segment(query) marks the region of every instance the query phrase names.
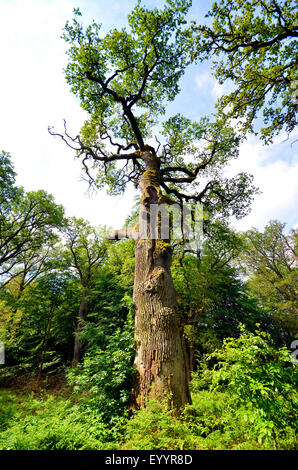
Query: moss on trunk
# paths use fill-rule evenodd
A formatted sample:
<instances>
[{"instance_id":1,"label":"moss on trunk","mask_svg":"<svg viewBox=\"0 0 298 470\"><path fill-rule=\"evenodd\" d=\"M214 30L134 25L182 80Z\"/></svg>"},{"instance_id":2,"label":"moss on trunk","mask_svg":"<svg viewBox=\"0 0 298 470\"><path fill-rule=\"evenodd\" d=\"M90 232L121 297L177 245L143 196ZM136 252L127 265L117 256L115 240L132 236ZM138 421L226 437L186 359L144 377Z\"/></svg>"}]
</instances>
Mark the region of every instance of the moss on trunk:
<instances>
[{"instance_id":1,"label":"moss on trunk","mask_svg":"<svg viewBox=\"0 0 298 470\"><path fill-rule=\"evenodd\" d=\"M136 262L134 288L134 301L136 309L135 328L136 350L135 365L138 375L134 392L134 396L138 405L143 406L147 397L155 397L159 399L168 397L170 406L178 409L190 401L189 384L189 363L184 342L183 328L178 310L175 292L171 274L172 249L169 240L155 239L150 239L149 223L147 218L150 205L159 203L163 200L161 191L159 187L159 176L158 159L147 152L143 159L146 163L146 169L139 182L141 193L140 219L147 220L147 230L148 238L138 239L135 243L135 258Z\"/></svg>"}]
</instances>

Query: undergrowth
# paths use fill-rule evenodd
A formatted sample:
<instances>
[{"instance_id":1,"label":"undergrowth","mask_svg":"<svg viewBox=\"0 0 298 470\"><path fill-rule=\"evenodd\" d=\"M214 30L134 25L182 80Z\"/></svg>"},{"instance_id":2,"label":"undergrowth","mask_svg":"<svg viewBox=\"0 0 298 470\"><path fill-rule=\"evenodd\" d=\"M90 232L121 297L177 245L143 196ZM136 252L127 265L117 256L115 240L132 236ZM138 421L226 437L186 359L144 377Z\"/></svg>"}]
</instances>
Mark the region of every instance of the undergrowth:
<instances>
[{"instance_id":1,"label":"undergrowth","mask_svg":"<svg viewBox=\"0 0 298 470\"><path fill-rule=\"evenodd\" d=\"M52 395L47 392L37 394L3 390L0 394L0 449L29 450L73 450L96 449L149 450L239 450L270 449L295 450L295 429L297 425L297 369L286 348L275 348L267 334L257 330L254 334L246 331L242 325L240 338L225 340L221 349L216 351L200 362L198 372L194 374L191 384L192 404L185 407L179 415L168 409L166 403L153 400L148 401L145 408L129 413L128 401L129 395L127 384L131 374L131 325L127 324L123 331L117 330L111 339L105 352L100 350L94 357L90 355L71 377L76 386L74 392L66 396Z\"/></svg>"},{"instance_id":2,"label":"undergrowth","mask_svg":"<svg viewBox=\"0 0 298 470\"><path fill-rule=\"evenodd\" d=\"M165 404L152 400L148 403L146 408L138 411L129 419L120 418L113 428L103 421L100 414L88 407L88 397L74 395L69 398L50 395L37 396L33 394L17 394L5 391L0 391L0 449L23 450L75 450L94 449L151 450L155 449L168 450L206 450L229 449L234 450L273 449L273 443L269 440L260 443L253 433L251 424L247 419L247 407L236 407L233 397L225 393L218 393L202 390L193 393L193 403L187 407L178 418ZM295 449L295 432L289 427L286 437L279 439L279 449Z\"/></svg>"}]
</instances>

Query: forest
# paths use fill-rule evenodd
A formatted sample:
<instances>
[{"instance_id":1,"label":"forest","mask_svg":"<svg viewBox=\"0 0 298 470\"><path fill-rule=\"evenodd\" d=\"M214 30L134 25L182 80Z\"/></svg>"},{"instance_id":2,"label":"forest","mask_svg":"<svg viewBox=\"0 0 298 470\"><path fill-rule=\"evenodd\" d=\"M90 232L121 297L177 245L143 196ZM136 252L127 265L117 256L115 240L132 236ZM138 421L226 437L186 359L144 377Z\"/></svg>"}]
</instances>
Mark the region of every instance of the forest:
<instances>
[{"instance_id":1,"label":"forest","mask_svg":"<svg viewBox=\"0 0 298 470\"><path fill-rule=\"evenodd\" d=\"M103 33L99 22L84 26L80 9L74 8L72 20L66 22L61 39L67 43L68 64L64 72L68 85L88 117L78 135L72 135L65 120L61 130L49 126L48 133L80 160L84 176L93 190L106 189L112 197L124 193L130 185L139 191L133 207L128 207L125 225L115 230L103 224L94 226L85 218L71 216L46 190L28 191L18 183L13 157L7 148L0 153L0 450L297 450L298 274L298 229L279 219L265 221L263 229L236 230L230 220L245 218L262 189L255 186L252 176L244 171L227 177L224 169L239 156L240 145L253 133L268 147L276 136L293 135L297 121L298 99L292 85L297 77L298 16L292 0L222 0L211 5L204 24L187 19L193 3L189 0L165 0L160 8L151 8L139 0L127 18L128 26ZM195 121L179 113L168 117L165 106L180 94L180 80L189 66L209 60L213 56L213 74L221 84L230 79L235 86L232 92L219 97L214 114ZM179 211L178 227L174 222L174 208Z\"/></svg>"}]
</instances>

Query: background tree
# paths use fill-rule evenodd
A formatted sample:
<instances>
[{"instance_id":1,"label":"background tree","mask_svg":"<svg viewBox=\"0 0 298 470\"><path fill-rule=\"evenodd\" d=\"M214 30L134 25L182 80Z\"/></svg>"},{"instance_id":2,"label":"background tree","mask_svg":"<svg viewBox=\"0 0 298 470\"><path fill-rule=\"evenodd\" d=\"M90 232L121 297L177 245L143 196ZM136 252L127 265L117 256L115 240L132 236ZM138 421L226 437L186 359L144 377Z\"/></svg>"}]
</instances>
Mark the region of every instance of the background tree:
<instances>
[{"instance_id":1,"label":"background tree","mask_svg":"<svg viewBox=\"0 0 298 470\"><path fill-rule=\"evenodd\" d=\"M267 143L272 141L272 137L283 130L289 134L293 131L297 123L297 71L298 67L297 60L298 15L294 0L259 0L255 1L237 0L222 0L214 3L206 16L206 24L194 26L194 38L196 50L194 56L200 60L213 58L213 66L214 74L221 85L226 82L233 84L233 91L224 94L219 100L217 104L220 119L224 120L228 117L238 121L239 129L245 134L257 129L255 120L262 113L263 120L260 132L261 138Z\"/></svg>"},{"instance_id":2,"label":"background tree","mask_svg":"<svg viewBox=\"0 0 298 470\"><path fill-rule=\"evenodd\" d=\"M151 139L154 123L165 111L164 102L173 100L179 91L179 80L190 61L189 40L189 29L185 27L186 15L192 2L184 0L168 0L163 9L148 10L139 3L128 17L129 29L113 30L104 36L100 36L100 26L94 23L85 30L78 20L80 12L76 9L73 23L65 26L64 38L70 45L68 52L69 61L66 71L66 78L72 90L80 99L81 105L90 115L79 135L74 138L67 133L66 124L64 134L52 133L59 136L78 153L90 179L100 187L107 184L113 194L123 191L128 181L137 184L141 190L140 222L146 221L150 211L150 204L201 202L213 214L243 216L247 211L254 189L251 184L251 177L242 173L230 179L222 178L222 169L231 158L237 157L239 140L232 129L211 123L206 117L196 124L178 114L163 123L160 135L164 142L153 146ZM139 375L135 391L137 401L142 405L148 393L160 397L166 394L172 397L172 405L178 408L190 400L188 385L189 374L184 342L183 330L170 271L172 250L169 238L140 238L136 229L116 232L116 238L124 233L135 239L136 264L134 286L134 300L136 308L136 326L135 330L136 348L135 366ZM145 232L149 234L149 223L145 222Z\"/></svg>"},{"instance_id":3,"label":"background tree","mask_svg":"<svg viewBox=\"0 0 298 470\"><path fill-rule=\"evenodd\" d=\"M40 328L40 333L41 339L35 350L38 355L39 378L41 375L46 358L48 345L51 337L53 320L58 306L61 300L67 282L67 278L49 273L40 279L34 288L29 290L27 298L23 302L23 306L28 300L32 310L38 305L38 316L41 321ZM37 303L36 295L39 298ZM32 307L32 302L34 306Z\"/></svg>"},{"instance_id":4,"label":"background tree","mask_svg":"<svg viewBox=\"0 0 298 470\"><path fill-rule=\"evenodd\" d=\"M86 322L84 326L84 337L89 341L82 362L68 371L67 376L76 391L88 391L88 404L95 413L100 413L101 419L111 427L122 415L129 416L129 405L134 374L133 362L134 356L134 334L133 302L130 296L125 296L118 304L101 302L105 310L106 319L103 314L96 315L98 324L92 325ZM120 293L114 283L108 282L107 286L111 295ZM117 307L122 309L126 317L122 319L121 326L117 326L115 319L119 318L119 310L117 313ZM106 323L110 318L112 325ZM102 278L106 282L107 278Z\"/></svg>"},{"instance_id":5,"label":"background tree","mask_svg":"<svg viewBox=\"0 0 298 470\"><path fill-rule=\"evenodd\" d=\"M276 340L279 336L279 331L272 328L272 319L269 314L262 309L257 299L253 297L243 278L243 272L238 268L239 262L239 256L243 248L243 242L240 236L224 225L218 222L211 224L205 224L206 233L202 245L196 254L176 253L173 262L173 278L180 310L183 314L184 321L189 324L185 327L190 356L190 366L192 370L196 368L198 355L213 352L216 348L221 346L225 337L239 337L239 322L245 325L249 331L254 331L256 323L260 323L264 330L274 334Z\"/></svg>"},{"instance_id":6,"label":"background tree","mask_svg":"<svg viewBox=\"0 0 298 470\"><path fill-rule=\"evenodd\" d=\"M128 295L133 296L134 273L135 269L134 244L133 240L124 239L117 242L117 244L112 244L109 246L107 259L106 264L108 272L112 274L117 283Z\"/></svg>"},{"instance_id":7,"label":"background tree","mask_svg":"<svg viewBox=\"0 0 298 470\"><path fill-rule=\"evenodd\" d=\"M55 203L53 196L48 194L44 190L25 192L23 188L15 186L15 173L8 154L4 152L0 155L0 190L0 272L3 282L12 275L26 271L41 263L45 255L44 247L54 244L58 239L56 231L63 226L64 219L64 212L63 208Z\"/></svg>"},{"instance_id":8,"label":"background tree","mask_svg":"<svg viewBox=\"0 0 298 470\"><path fill-rule=\"evenodd\" d=\"M122 329L128 314L127 303L124 299L128 296L131 298L133 293L134 264L134 248L132 240L122 240L115 244L110 244L107 248L107 256L103 265L99 266L94 274L92 287L89 291L88 296L88 310L86 320L83 324L80 335L86 346L84 350L89 352L93 348L105 348L109 339L114 333L117 328Z\"/></svg>"},{"instance_id":9,"label":"background tree","mask_svg":"<svg viewBox=\"0 0 298 470\"><path fill-rule=\"evenodd\" d=\"M288 329L288 334L293 337L297 331L298 296L297 283L298 278L297 259L297 230L293 229L288 235L284 233L285 225L276 220L270 222L265 228L263 232L253 229L246 232L244 236L245 244L243 256L247 270L250 275L249 281L249 285L253 293L260 299L262 304L274 315L275 319ZM288 336L284 339L290 339Z\"/></svg>"},{"instance_id":10,"label":"background tree","mask_svg":"<svg viewBox=\"0 0 298 470\"><path fill-rule=\"evenodd\" d=\"M104 231L94 228L87 222L82 219L77 219L74 217L68 221L66 232L66 247L68 250L64 254L68 266L76 271L80 281L81 299L78 315L78 320L75 327L75 332L74 351L72 363L74 365L79 362L82 356L82 343L79 334L83 322L86 317L88 306L87 296L92 286L94 286L94 276L98 268L103 262L106 256L107 245L104 241Z\"/></svg>"},{"instance_id":11,"label":"background tree","mask_svg":"<svg viewBox=\"0 0 298 470\"><path fill-rule=\"evenodd\" d=\"M6 346L7 366L26 365L33 370L39 370L39 376L45 363L60 365L67 359L67 353L64 346L73 336L72 323L75 309L71 303L71 290L69 286L71 279L71 273L59 273L49 270L33 282L28 284L20 296L14 291L14 281L6 285L5 289L0 292L2 301L1 308L1 315L3 322L3 337ZM57 330L60 331L60 336L56 335Z\"/></svg>"},{"instance_id":12,"label":"background tree","mask_svg":"<svg viewBox=\"0 0 298 470\"><path fill-rule=\"evenodd\" d=\"M3 151L0 154L0 214L1 220L4 219L6 211L13 200L16 199L19 193L19 189L15 186L15 182L16 174L12 163L10 153Z\"/></svg>"},{"instance_id":13,"label":"background tree","mask_svg":"<svg viewBox=\"0 0 298 470\"><path fill-rule=\"evenodd\" d=\"M41 333L39 327L47 310L47 306L42 304L42 298L47 303L45 299L46 291L35 296L42 276L51 274L50 260L53 255L54 246L59 239L58 232L64 224L64 209L55 203L53 197L44 191L25 192L23 188L15 185L16 174L13 168L10 155L4 151L0 155L0 276L1 286L0 293L1 303L0 310L2 327L1 332L1 339L6 343L7 360L9 364L24 363L30 362L36 364L36 351L39 350ZM45 335L43 362L48 341L49 327ZM29 286L32 299L28 300Z\"/></svg>"},{"instance_id":14,"label":"background tree","mask_svg":"<svg viewBox=\"0 0 298 470\"><path fill-rule=\"evenodd\" d=\"M2 284L3 289L7 284L12 285L13 280L15 296L20 298L25 289L36 279L44 273L51 269L53 258L56 254L54 243L59 240L59 236L56 234L48 240L45 240L45 244L37 249L27 250L19 259L19 261L5 277L6 279Z\"/></svg>"}]
</instances>

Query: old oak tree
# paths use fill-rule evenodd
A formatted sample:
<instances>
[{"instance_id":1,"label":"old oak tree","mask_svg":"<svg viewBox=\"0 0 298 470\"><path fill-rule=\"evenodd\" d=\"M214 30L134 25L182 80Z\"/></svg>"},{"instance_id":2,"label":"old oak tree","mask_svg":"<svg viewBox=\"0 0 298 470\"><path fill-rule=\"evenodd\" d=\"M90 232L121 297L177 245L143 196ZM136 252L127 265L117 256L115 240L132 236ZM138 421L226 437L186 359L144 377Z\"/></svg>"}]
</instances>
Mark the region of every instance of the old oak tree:
<instances>
[{"instance_id":1,"label":"old oak tree","mask_svg":"<svg viewBox=\"0 0 298 470\"><path fill-rule=\"evenodd\" d=\"M173 100L179 92L179 81L191 59L191 34L185 18L192 2L188 0L167 0L163 9L147 9L139 2L128 18L128 29L114 29L101 36L100 25L93 23L85 29L79 20L81 13L76 9L72 23L67 23L64 30L64 38L69 44L66 77L73 93L79 97L82 107L90 116L76 137L70 136L65 125L63 134L50 129L51 134L61 137L81 158L88 177L98 187L108 186L113 195L124 191L128 182L138 186L141 194L139 218L147 221L147 233L150 232L148 217L151 204L170 204L201 203L212 217L234 215L240 218L247 212L254 191L250 176L242 173L230 179L224 178L222 170L229 160L237 157L239 141L232 128L212 124L207 117L195 123L179 114L162 121L157 119L165 114L164 102ZM171 274L171 261L173 246L169 237L152 238L141 236L136 228L124 232L135 240L135 276L134 285L136 361L137 378L134 391L135 402L142 406L148 396L161 398L166 395L172 407L179 408L190 401L189 384L189 362L183 334L184 325L178 310ZM120 229L118 236L124 235Z\"/></svg>"}]
</instances>

